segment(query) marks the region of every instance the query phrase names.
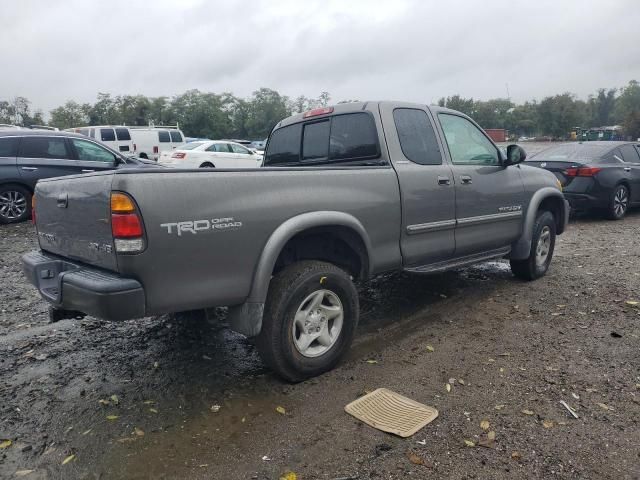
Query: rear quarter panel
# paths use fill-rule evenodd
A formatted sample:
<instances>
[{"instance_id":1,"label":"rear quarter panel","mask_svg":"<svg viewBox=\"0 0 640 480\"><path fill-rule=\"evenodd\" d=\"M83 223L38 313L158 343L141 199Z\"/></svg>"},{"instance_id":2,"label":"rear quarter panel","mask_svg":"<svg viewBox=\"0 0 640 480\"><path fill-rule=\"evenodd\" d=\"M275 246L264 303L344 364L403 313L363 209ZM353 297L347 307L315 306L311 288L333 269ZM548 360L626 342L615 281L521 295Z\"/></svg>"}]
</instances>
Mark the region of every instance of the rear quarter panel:
<instances>
[{"instance_id":1,"label":"rear quarter panel","mask_svg":"<svg viewBox=\"0 0 640 480\"><path fill-rule=\"evenodd\" d=\"M22 183L20 174L18 170L16 157L0 157L0 184L11 183ZM30 188L33 188L33 185L30 185Z\"/></svg>"},{"instance_id":2,"label":"rear quarter panel","mask_svg":"<svg viewBox=\"0 0 640 480\"><path fill-rule=\"evenodd\" d=\"M122 275L137 278L145 288L148 313L153 314L219 305L234 305L242 303L249 294L256 265L267 241L276 228L288 219L307 212L322 211L335 211L347 213L359 220L367 232L372 246L370 262L372 271L379 272L400 266L399 236L401 215L398 185L394 170L389 167L377 168L312 169L298 170L262 169L239 171L208 170L115 174L112 189L129 192L135 199L143 216L147 237L147 248L142 254L118 257L118 267ZM221 230L209 229L193 233L183 232L179 237L174 228L170 234L165 223L202 220L236 223L240 226Z\"/></svg>"}]
</instances>

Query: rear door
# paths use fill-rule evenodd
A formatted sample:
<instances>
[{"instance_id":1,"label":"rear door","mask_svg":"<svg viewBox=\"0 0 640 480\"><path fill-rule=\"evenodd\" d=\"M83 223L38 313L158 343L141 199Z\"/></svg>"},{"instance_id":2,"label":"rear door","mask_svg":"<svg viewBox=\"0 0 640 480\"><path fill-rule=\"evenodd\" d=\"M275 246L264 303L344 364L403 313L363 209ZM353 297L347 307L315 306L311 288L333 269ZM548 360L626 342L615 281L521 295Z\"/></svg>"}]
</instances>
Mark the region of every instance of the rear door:
<instances>
[{"instance_id":1,"label":"rear door","mask_svg":"<svg viewBox=\"0 0 640 480\"><path fill-rule=\"evenodd\" d=\"M225 142L219 142L213 144L206 149L206 152L213 152L211 160L217 168L236 168L237 162L234 154L229 144Z\"/></svg>"},{"instance_id":2,"label":"rear door","mask_svg":"<svg viewBox=\"0 0 640 480\"><path fill-rule=\"evenodd\" d=\"M69 175L79 173L81 169L77 163L73 158L69 145L65 137L61 136L24 136L21 141L18 153L17 164L21 176L24 181L33 188L39 179Z\"/></svg>"},{"instance_id":3,"label":"rear door","mask_svg":"<svg viewBox=\"0 0 640 480\"><path fill-rule=\"evenodd\" d=\"M523 222L523 211L526 206L523 183L518 165L503 167L501 154L498 149L481 128L463 116L448 112L437 112L441 132L446 143L456 188L456 217L457 223L455 235L456 257L471 255L508 247L521 234Z\"/></svg>"},{"instance_id":4,"label":"rear door","mask_svg":"<svg viewBox=\"0 0 640 480\"><path fill-rule=\"evenodd\" d=\"M133 146L133 142L130 133L129 129L126 127L114 127L115 133L117 146L116 150L126 155L134 154Z\"/></svg>"},{"instance_id":5,"label":"rear door","mask_svg":"<svg viewBox=\"0 0 640 480\"><path fill-rule=\"evenodd\" d=\"M408 267L426 265L448 260L455 254L455 189L451 167L442 155L442 146L433 128L433 120L427 108L403 107L398 104L382 102L380 108L389 152L399 179L402 205L402 229L400 241L404 265Z\"/></svg>"},{"instance_id":6,"label":"rear door","mask_svg":"<svg viewBox=\"0 0 640 480\"><path fill-rule=\"evenodd\" d=\"M177 149L178 147L184 143L184 140L182 135L180 131L176 130L169 130L170 137L171 141L171 145L173 150Z\"/></svg>"}]
</instances>

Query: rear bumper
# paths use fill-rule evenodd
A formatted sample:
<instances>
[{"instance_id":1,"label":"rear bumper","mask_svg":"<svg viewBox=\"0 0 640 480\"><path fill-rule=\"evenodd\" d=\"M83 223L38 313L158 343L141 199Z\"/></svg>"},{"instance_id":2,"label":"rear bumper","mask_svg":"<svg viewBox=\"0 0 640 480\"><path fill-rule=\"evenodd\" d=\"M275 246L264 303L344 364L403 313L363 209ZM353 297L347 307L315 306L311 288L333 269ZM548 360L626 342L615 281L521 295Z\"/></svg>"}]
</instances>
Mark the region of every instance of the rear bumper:
<instances>
[{"instance_id":1,"label":"rear bumper","mask_svg":"<svg viewBox=\"0 0 640 480\"><path fill-rule=\"evenodd\" d=\"M37 288L44 299L59 309L79 311L90 315L108 320L125 320L145 316L145 294L142 286L137 280L124 278L112 273L90 267L39 251L26 253L22 258L23 272L31 283Z\"/></svg>"},{"instance_id":2,"label":"rear bumper","mask_svg":"<svg viewBox=\"0 0 640 480\"><path fill-rule=\"evenodd\" d=\"M607 199L603 199L599 197L592 195L587 194L575 193L564 192L564 196L569 203L572 210L577 211L586 211L595 208L601 208L607 206Z\"/></svg>"}]
</instances>

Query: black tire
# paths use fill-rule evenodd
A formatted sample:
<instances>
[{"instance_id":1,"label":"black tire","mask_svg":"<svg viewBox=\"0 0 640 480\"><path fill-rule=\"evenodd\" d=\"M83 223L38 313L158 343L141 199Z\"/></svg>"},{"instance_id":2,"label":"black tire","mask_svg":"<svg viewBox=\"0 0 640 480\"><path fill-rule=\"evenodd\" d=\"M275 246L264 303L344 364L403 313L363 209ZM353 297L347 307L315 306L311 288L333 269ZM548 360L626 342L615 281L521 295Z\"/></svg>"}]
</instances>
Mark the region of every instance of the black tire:
<instances>
[{"instance_id":1,"label":"black tire","mask_svg":"<svg viewBox=\"0 0 640 480\"><path fill-rule=\"evenodd\" d=\"M510 263L513 274L518 278L529 281L539 278L545 275L548 269L552 259L554 251L556 234L556 225L554 217L552 213L548 211L539 211L534 222L530 254L528 258L523 260L511 260ZM549 236L549 242L546 246L547 252L546 257L543 262L538 262L537 257L539 242L543 232ZM543 252L545 247L541 247Z\"/></svg>"},{"instance_id":2,"label":"black tire","mask_svg":"<svg viewBox=\"0 0 640 480\"><path fill-rule=\"evenodd\" d=\"M628 186L621 184L616 186L610 198L606 213L606 217L611 220L620 220L624 218L628 209L630 197Z\"/></svg>"},{"instance_id":3,"label":"black tire","mask_svg":"<svg viewBox=\"0 0 640 480\"><path fill-rule=\"evenodd\" d=\"M321 374L332 369L349 348L353 340L359 317L359 304L357 291L349 275L339 268L329 263L317 261L302 261L289 266L274 276L271 282L265 307L261 332L256 339L256 345L263 361L278 375L291 382L298 382ZM326 352L314 357L304 356L296 345L294 319L296 312L306 304L305 300L316 292L326 292L331 297L339 299L339 304L342 309L342 326L332 344L324 347L318 343L318 348L329 348Z\"/></svg>"},{"instance_id":4,"label":"black tire","mask_svg":"<svg viewBox=\"0 0 640 480\"><path fill-rule=\"evenodd\" d=\"M208 162L201 164L199 168L215 168L215 166L209 162Z\"/></svg>"},{"instance_id":5,"label":"black tire","mask_svg":"<svg viewBox=\"0 0 640 480\"><path fill-rule=\"evenodd\" d=\"M31 210L32 194L28 189L20 185L10 184L0 186L0 224L18 223L27 220L31 215ZM22 213L18 214L20 210Z\"/></svg>"},{"instance_id":6,"label":"black tire","mask_svg":"<svg viewBox=\"0 0 640 480\"><path fill-rule=\"evenodd\" d=\"M139 158L143 159L147 159L148 161L148 157L146 153L140 153Z\"/></svg>"}]
</instances>

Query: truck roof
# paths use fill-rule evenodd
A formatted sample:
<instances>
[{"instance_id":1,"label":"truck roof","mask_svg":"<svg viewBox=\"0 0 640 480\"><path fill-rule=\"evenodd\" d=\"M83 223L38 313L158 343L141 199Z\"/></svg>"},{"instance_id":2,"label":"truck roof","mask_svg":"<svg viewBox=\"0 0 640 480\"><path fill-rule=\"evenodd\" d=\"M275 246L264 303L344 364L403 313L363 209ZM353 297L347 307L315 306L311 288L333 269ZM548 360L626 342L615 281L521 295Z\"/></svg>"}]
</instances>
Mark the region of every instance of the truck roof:
<instances>
[{"instance_id":1,"label":"truck roof","mask_svg":"<svg viewBox=\"0 0 640 480\"><path fill-rule=\"evenodd\" d=\"M310 111L317 110L324 108L332 108L331 114L336 114L349 113L366 110L367 107L376 106L382 103L389 103L396 104L400 107L409 108L422 108L426 107L435 113L439 112L460 113L454 110L434 105L429 105L421 103L398 101L364 101L362 102L354 102L331 105L310 110ZM278 128L305 120L309 117L303 116L309 112L302 112L286 118L280 121L274 128Z\"/></svg>"}]
</instances>

